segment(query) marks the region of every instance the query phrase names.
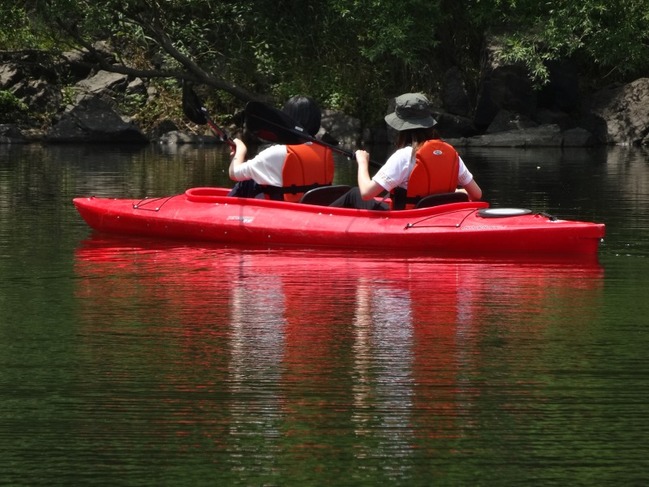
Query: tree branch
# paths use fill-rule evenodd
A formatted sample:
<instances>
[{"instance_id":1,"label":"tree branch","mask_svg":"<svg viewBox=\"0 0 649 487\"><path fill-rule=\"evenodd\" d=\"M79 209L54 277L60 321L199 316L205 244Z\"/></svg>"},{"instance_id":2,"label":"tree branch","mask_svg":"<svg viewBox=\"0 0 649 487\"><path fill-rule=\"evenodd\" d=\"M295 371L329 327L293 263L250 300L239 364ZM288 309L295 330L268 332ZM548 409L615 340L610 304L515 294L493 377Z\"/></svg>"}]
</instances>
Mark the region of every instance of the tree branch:
<instances>
[{"instance_id":1,"label":"tree branch","mask_svg":"<svg viewBox=\"0 0 649 487\"><path fill-rule=\"evenodd\" d=\"M229 83L223 79L209 74L190 58L179 51L161 27L150 24L141 19L134 19L141 27L150 32L151 36L161 48L184 67L186 71L175 70L139 69L112 63L106 60L105 56L91 44L85 40L79 33L72 29L59 19L56 19L58 25L74 39L81 46L94 56L99 67L103 70L142 78L176 78L210 86L216 89L224 91L245 102L257 99L254 95L242 88ZM95 67L95 64L79 63L87 67Z\"/></svg>"}]
</instances>

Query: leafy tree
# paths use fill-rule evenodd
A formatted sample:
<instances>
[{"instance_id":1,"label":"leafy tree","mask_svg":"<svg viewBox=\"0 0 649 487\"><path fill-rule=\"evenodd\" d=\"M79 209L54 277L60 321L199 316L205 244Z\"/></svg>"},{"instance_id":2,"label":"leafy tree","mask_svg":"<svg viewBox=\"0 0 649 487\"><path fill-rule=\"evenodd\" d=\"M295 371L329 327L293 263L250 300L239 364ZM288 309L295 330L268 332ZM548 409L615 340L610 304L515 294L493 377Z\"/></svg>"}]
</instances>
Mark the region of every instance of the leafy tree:
<instances>
[{"instance_id":1,"label":"leafy tree","mask_svg":"<svg viewBox=\"0 0 649 487\"><path fill-rule=\"evenodd\" d=\"M542 83L548 80L547 62L563 58L572 58L581 65L583 71L595 77L605 75L621 79L647 74L646 67L649 60L649 3L644 0L551 0L540 2L536 0L475 0L469 3L468 10L476 28L501 42L500 58L504 62L519 63L525 66L533 80Z\"/></svg>"},{"instance_id":2,"label":"leafy tree","mask_svg":"<svg viewBox=\"0 0 649 487\"><path fill-rule=\"evenodd\" d=\"M9 123L14 122L17 120L21 120L26 116L27 110L27 106L13 94L4 90L0 90L0 123Z\"/></svg>"},{"instance_id":3,"label":"leafy tree","mask_svg":"<svg viewBox=\"0 0 649 487\"><path fill-rule=\"evenodd\" d=\"M525 65L531 78L540 84L548 80L548 61L569 57L581 66L584 74L622 80L645 74L649 59L649 2L642 0L503 0L335 0L39 0L0 0L0 45L7 49L43 48L55 53L79 47L94 53L97 67L144 78L189 79L214 89L212 103L225 108L256 97L279 101L299 92L315 96L324 106L342 109L367 121L379 120L388 98L410 89L435 94L446 68L459 65L470 78L478 80L483 46L488 42L498 44L500 60ZM107 41L115 56L108 60L97 41Z\"/></svg>"}]
</instances>

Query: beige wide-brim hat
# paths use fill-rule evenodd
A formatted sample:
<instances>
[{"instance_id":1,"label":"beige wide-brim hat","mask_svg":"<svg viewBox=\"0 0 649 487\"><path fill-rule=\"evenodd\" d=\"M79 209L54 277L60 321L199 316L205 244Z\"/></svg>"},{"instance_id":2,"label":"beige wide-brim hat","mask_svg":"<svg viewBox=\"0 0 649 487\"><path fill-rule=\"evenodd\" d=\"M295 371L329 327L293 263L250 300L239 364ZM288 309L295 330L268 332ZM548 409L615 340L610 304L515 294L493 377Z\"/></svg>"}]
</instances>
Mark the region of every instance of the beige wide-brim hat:
<instances>
[{"instance_id":1,"label":"beige wide-brim hat","mask_svg":"<svg viewBox=\"0 0 649 487\"><path fill-rule=\"evenodd\" d=\"M422 128L430 128L438 123L432 116L430 110L430 104L427 98L421 93L407 93L399 96L395 100L396 104L394 112L384 117L388 125L398 131Z\"/></svg>"}]
</instances>

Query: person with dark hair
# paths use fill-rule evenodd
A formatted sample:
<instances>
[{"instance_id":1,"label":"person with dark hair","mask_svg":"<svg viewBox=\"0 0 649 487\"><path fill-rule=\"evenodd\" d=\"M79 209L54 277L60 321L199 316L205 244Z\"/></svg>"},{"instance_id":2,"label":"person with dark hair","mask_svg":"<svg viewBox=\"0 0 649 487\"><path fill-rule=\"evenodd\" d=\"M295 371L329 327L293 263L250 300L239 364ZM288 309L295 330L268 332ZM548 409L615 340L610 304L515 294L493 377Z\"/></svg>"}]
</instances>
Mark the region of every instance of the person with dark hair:
<instances>
[{"instance_id":1,"label":"person with dark hair","mask_svg":"<svg viewBox=\"0 0 649 487\"><path fill-rule=\"evenodd\" d=\"M327 147L309 142L298 145L273 145L263 150L252 159L246 161L247 147L242 140L234 138L235 148L229 168L229 177L237 183L228 195L243 197L260 197L288 201L299 201L304 192L319 186L329 185L333 182L334 163L332 150ZM294 96L287 101L282 110L310 135L314 137L320 129L321 117L321 110L312 98L304 96Z\"/></svg>"},{"instance_id":2,"label":"person with dark hair","mask_svg":"<svg viewBox=\"0 0 649 487\"><path fill-rule=\"evenodd\" d=\"M369 174L369 153L363 150L356 151L355 156L358 166L357 175L358 187L353 188L330 205L340 207L380 210L413 208L424 197L435 194L455 192L459 185L471 200L479 200L482 196L482 191L453 147L439 139L434 128L437 122L432 116L428 99L422 93L406 93L396 98L395 111L385 117L386 124L397 131L396 150L372 178ZM375 198L386 191L391 195L390 205Z\"/></svg>"}]
</instances>

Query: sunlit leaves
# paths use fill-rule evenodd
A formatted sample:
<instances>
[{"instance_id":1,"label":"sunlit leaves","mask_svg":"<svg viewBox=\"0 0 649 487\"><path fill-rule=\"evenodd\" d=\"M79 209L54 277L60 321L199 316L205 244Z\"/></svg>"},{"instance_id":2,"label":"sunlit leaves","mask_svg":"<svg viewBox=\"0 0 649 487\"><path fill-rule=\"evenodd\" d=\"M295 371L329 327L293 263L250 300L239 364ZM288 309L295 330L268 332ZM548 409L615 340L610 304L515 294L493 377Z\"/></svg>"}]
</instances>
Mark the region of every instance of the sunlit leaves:
<instances>
[{"instance_id":1,"label":"sunlit leaves","mask_svg":"<svg viewBox=\"0 0 649 487\"><path fill-rule=\"evenodd\" d=\"M185 69L165 48L162 39L199 65L202 70L232 86L242 86L251 92L271 96L279 101L298 92L311 94L328 105L358 113L383 110L387 98L405 90L435 91L446 68L457 65L465 72L477 73L481 65L482 47L493 41L499 45L500 62L521 64L538 85L548 80L548 62L567 57L580 64L583 71L596 76L609 72L618 77L644 75L649 61L649 2L642 0L327 0L308 2L296 0L33 0L0 4L0 44L9 49L37 47L61 51L75 45L108 41L124 63L140 67L161 62L168 67Z\"/></svg>"},{"instance_id":2,"label":"sunlit leaves","mask_svg":"<svg viewBox=\"0 0 649 487\"><path fill-rule=\"evenodd\" d=\"M546 82L548 74L546 67L547 60L571 57L582 62L585 68L605 72L613 69L623 76L643 73L649 60L649 2L642 0L587 0L581 1L551 0L547 1L529 0L510 1L500 0L473 0L468 7L474 10L476 26L488 34L498 34L502 46L501 59L506 62L516 62L526 66L531 77L537 82Z\"/></svg>"}]
</instances>

